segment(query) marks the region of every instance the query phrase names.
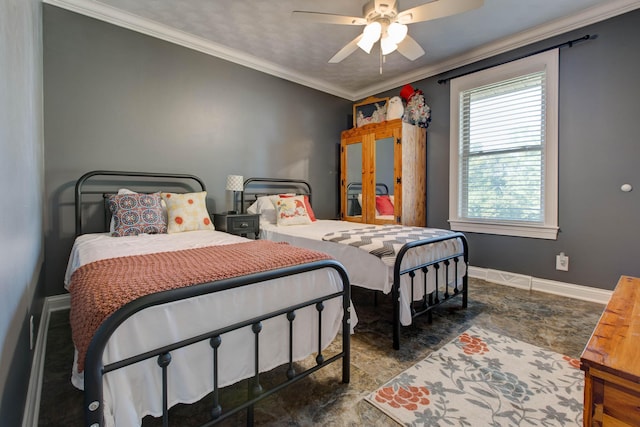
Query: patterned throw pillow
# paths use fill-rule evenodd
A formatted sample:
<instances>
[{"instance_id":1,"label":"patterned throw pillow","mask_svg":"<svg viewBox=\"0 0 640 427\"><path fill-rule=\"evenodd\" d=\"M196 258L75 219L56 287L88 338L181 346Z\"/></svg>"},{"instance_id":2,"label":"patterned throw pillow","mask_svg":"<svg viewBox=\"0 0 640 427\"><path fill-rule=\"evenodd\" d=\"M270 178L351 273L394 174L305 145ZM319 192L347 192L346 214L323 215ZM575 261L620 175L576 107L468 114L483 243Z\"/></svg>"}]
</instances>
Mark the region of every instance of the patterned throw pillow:
<instances>
[{"instance_id":1,"label":"patterned throw pillow","mask_svg":"<svg viewBox=\"0 0 640 427\"><path fill-rule=\"evenodd\" d=\"M161 200L160 193L145 194L139 193L132 194L109 195L109 208L112 214L113 223L114 227L111 235L117 237L136 235L143 233L150 234L167 233L167 223L162 211Z\"/></svg>"},{"instance_id":2,"label":"patterned throw pillow","mask_svg":"<svg viewBox=\"0 0 640 427\"><path fill-rule=\"evenodd\" d=\"M305 208L310 219L313 222L317 221L317 220L311 206L310 201L307 195L303 195L304 200ZM294 194L281 194L280 193L279 198L286 198L291 197L296 195Z\"/></svg>"},{"instance_id":3,"label":"patterned throw pillow","mask_svg":"<svg viewBox=\"0 0 640 427\"><path fill-rule=\"evenodd\" d=\"M279 198L276 203L277 219L277 225L280 226L311 224L311 220L306 210L303 196L297 196L293 197Z\"/></svg>"},{"instance_id":4,"label":"patterned throw pillow","mask_svg":"<svg viewBox=\"0 0 640 427\"><path fill-rule=\"evenodd\" d=\"M161 193L162 199L166 202L168 218L168 233L175 233L187 231L204 230L213 230L214 227L206 207L206 191L194 193Z\"/></svg>"},{"instance_id":5,"label":"patterned throw pillow","mask_svg":"<svg viewBox=\"0 0 640 427\"><path fill-rule=\"evenodd\" d=\"M118 195L129 194L138 194L137 192L130 190L126 188L120 188L117 193ZM165 222L166 224L167 218L166 205L164 201L162 199L161 201L163 216ZM115 221L113 217L112 216L110 223L110 233L114 234L113 233L115 229Z\"/></svg>"}]
</instances>

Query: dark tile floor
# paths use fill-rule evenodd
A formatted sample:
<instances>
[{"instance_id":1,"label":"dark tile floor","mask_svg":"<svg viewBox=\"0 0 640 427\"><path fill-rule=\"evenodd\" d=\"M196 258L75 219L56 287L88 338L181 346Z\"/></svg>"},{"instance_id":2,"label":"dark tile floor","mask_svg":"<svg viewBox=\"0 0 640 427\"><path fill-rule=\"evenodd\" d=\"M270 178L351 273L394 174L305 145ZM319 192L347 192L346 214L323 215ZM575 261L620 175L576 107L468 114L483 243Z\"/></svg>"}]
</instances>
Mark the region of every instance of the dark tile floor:
<instances>
[{"instance_id":1,"label":"dark tile floor","mask_svg":"<svg viewBox=\"0 0 640 427\"><path fill-rule=\"evenodd\" d=\"M472 325L498 332L573 357L579 357L605 306L543 293L526 291L479 280L470 279L469 308L460 310L460 300L456 299L436 310L431 325L424 318L414 319L414 324L402 329L401 350L395 352L391 347L390 301L388 297L379 297L377 307L373 303L373 293L356 288L353 292L353 300L360 321L352 338L351 379L349 384L341 384L341 364L337 362L260 402L255 409L255 425L319 426L395 426L395 422L364 401L364 396L443 345ZM67 311L53 313L49 327L39 419L40 426L82 426L82 393L71 385L70 380L73 352ZM209 408L206 399L193 405L178 405L170 411L170 424L185 427L204 424L208 419ZM244 414L239 414L221 424L226 426L245 425ZM161 425L158 419L147 417L143 423L144 427Z\"/></svg>"}]
</instances>

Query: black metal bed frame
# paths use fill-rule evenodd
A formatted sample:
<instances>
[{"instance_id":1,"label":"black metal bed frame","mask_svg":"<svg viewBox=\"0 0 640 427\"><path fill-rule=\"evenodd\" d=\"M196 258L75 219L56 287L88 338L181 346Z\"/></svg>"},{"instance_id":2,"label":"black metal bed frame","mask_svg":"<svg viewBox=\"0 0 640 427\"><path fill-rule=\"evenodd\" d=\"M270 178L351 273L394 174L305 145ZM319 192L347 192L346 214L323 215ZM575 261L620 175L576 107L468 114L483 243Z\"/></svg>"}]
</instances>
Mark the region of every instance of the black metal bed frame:
<instances>
[{"instance_id":1,"label":"black metal bed frame","mask_svg":"<svg viewBox=\"0 0 640 427\"><path fill-rule=\"evenodd\" d=\"M391 293L393 308L393 348L397 350L400 348L400 289L401 279L405 276L409 276L411 291L410 306L412 319L422 315L427 314L428 323L432 322L432 309L460 295L462 299L462 308L468 308L468 243L464 234L457 232L449 235L406 243L399 251L396 257L393 269L394 273ZM462 251L431 261L408 267L402 268L402 263L406 254L419 247L454 239L459 239L462 244ZM248 178L244 184L245 190L249 196L257 197L276 193L268 190L270 181L277 182L279 193L286 192L286 183L291 181L292 185L289 189L304 188L307 195L311 197L311 185L303 180L296 180L261 178ZM434 292L427 293L427 276L430 269L436 269ZM458 266L460 262L464 263L465 273L462 279L462 290L459 290ZM414 301L415 286L423 286L423 299ZM445 282L442 290L440 288L438 272L441 268L445 269ZM257 183L262 191L251 190L252 183ZM450 271L453 267L454 281L450 286ZM243 208L254 200L246 200L243 195Z\"/></svg>"},{"instance_id":2,"label":"black metal bed frame","mask_svg":"<svg viewBox=\"0 0 640 427\"><path fill-rule=\"evenodd\" d=\"M342 359L342 383L350 383L350 289L348 276L343 266L335 260L324 260L273 270L151 294L132 301L119 309L102 323L91 341L85 360L84 383L84 400L85 422L87 426L98 427L104 424L103 403L103 376L113 371L155 357L162 372L163 426L169 426L167 377L172 351L207 340L212 348L213 382L211 421L202 426L213 425L243 410L247 409L247 425L254 425L253 407L257 402L335 361ZM242 321L128 358L105 365L102 360L104 350L110 337L121 324L135 313L150 307L285 277L326 268L333 269L338 273L343 285L342 290L269 313ZM248 392L245 402L224 411L220 403L220 389L217 382L218 374L218 352L223 343L224 334L249 326L254 334L254 376L248 380ZM260 352L260 335L263 321L283 315L288 319L289 358L285 380L265 391L260 382L259 356ZM318 318L318 349L315 357L316 365L300 372L295 371L293 357L293 339L296 311L314 305ZM82 210L83 194L113 194L113 192L83 190L88 181L97 176L148 178L187 180L195 181L205 191L205 186L201 179L194 175L111 171L93 171L85 174L76 182L76 235L82 234ZM322 352L322 313L325 301L341 298L343 309L341 351L326 359Z\"/></svg>"}]
</instances>

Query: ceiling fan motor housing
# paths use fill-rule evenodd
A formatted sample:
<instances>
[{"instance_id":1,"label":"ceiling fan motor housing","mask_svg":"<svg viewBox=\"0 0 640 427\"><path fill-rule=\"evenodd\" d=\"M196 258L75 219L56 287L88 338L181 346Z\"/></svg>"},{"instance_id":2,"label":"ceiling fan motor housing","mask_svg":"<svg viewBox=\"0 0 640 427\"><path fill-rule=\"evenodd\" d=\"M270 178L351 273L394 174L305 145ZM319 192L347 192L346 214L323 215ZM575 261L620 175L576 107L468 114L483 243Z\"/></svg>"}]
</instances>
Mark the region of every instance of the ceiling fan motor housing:
<instances>
[{"instance_id":1,"label":"ceiling fan motor housing","mask_svg":"<svg viewBox=\"0 0 640 427\"><path fill-rule=\"evenodd\" d=\"M378 8L376 9L376 0L371 0L363 6L363 15L367 21L367 23L378 21L382 21L386 20L388 24L389 23L394 21L398 15L397 2L385 3L387 2L378 2Z\"/></svg>"}]
</instances>

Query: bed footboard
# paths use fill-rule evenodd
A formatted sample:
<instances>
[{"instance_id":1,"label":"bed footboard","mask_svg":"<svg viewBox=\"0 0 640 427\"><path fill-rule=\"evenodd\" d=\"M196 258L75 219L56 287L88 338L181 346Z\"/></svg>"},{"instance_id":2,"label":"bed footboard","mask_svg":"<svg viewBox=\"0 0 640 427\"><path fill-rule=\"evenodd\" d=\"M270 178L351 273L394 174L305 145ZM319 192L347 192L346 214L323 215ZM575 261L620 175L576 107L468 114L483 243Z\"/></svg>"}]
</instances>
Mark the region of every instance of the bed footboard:
<instances>
[{"instance_id":1,"label":"bed footboard","mask_svg":"<svg viewBox=\"0 0 640 427\"><path fill-rule=\"evenodd\" d=\"M393 348L397 350L400 348L400 307L401 279L405 276L409 276L411 293L409 299L412 319L426 313L430 323L433 308L457 296L462 296L462 307L466 309L468 302L468 243L463 233L454 233L449 235L425 240L420 240L407 243L398 251L394 266L394 281L392 286L393 314ZM459 239L462 245L462 251L451 254L431 261L408 267L402 268L403 259L410 251L418 247L453 239ZM434 290L430 292L427 291L427 276L429 269L444 270L445 284L439 283L439 274L435 274ZM459 290L458 266L460 262L464 262L464 274L461 279L462 291ZM423 296L421 300L414 301L415 286L423 286ZM453 278L450 278L450 269L453 269Z\"/></svg>"},{"instance_id":2,"label":"bed footboard","mask_svg":"<svg viewBox=\"0 0 640 427\"><path fill-rule=\"evenodd\" d=\"M335 260L323 260L214 282L147 295L125 305L104 321L92 339L85 361L85 392L84 397L85 425L93 427L104 426L103 375L147 359L156 358L162 377L162 390L163 426L169 426L167 377L171 364L171 354L175 350L208 340L211 350L214 377L211 404L212 420L204 425L213 425L242 410L247 409L247 425L253 425L253 407L257 402L335 361L342 359L342 383L348 383L350 379L350 290L348 276L343 266ZM239 322L159 348L105 365L103 363L103 353L112 334L129 317L147 308L185 299L303 273L328 268L338 271L342 284L342 290ZM218 382L218 351L224 343L224 334L250 326L255 338L253 345L255 372L248 382L249 388L245 402L229 409L221 407ZM260 381L259 357L262 322L282 315L287 319L289 343L289 359L285 378L277 385L264 391ZM293 357L293 332L297 309L314 306L318 317L318 347L315 356L316 365L301 372L296 372ZM342 348L340 352L326 359L322 352L322 314L325 301L335 298L342 300L343 313L342 320Z\"/></svg>"}]
</instances>

